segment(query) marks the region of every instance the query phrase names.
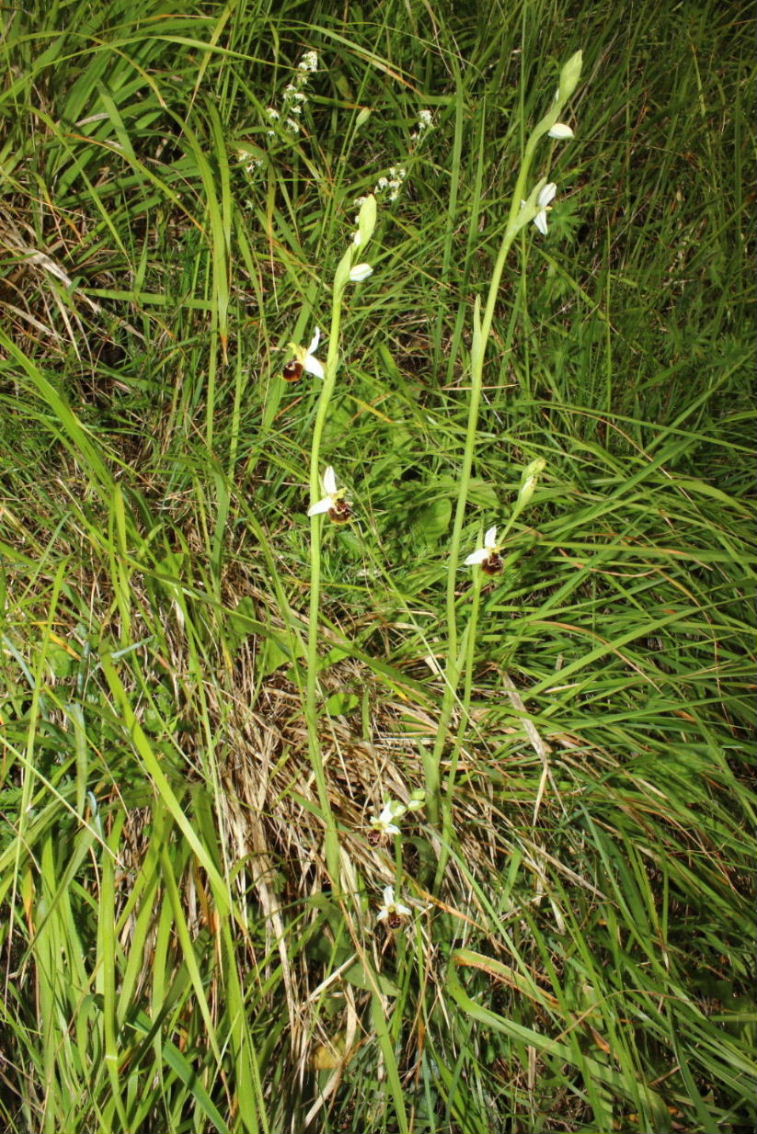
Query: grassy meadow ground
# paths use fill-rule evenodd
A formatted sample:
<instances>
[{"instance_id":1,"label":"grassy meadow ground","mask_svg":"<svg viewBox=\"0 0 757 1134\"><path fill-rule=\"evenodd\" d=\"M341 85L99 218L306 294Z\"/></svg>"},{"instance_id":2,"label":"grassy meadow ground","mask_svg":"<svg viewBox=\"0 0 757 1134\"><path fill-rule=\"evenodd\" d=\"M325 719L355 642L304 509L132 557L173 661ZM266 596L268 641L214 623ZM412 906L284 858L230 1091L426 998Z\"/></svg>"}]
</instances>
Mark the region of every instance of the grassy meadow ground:
<instances>
[{"instance_id":1,"label":"grassy meadow ground","mask_svg":"<svg viewBox=\"0 0 757 1134\"><path fill-rule=\"evenodd\" d=\"M10 1134L288 1132L412 1134L745 1134L755 1123L754 895L754 289L748 237L754 210L754 20L750 4L524 0L471 4L153 0L32 0L4 8L0 149L0 612L0 803L0 1128ZM329 465L353 512L346 523L307 514ZM464 563L494 525L500 573ZM326 373L285 383L282 368L295 358ZM537 123L554 111L576 136L552 139ZM560 71L581 50L576 90Z\"/></svg>"}]
</instances>

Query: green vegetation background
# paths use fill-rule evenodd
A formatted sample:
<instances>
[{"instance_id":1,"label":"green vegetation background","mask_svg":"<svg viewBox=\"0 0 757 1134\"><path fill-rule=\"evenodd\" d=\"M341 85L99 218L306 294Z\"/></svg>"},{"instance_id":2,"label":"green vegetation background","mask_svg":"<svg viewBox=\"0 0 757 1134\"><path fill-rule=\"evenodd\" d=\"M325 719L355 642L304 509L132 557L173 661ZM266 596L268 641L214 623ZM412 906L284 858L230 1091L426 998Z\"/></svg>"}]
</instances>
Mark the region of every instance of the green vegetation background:
<instances>
[{"instance_id":1,"label":"green vegetation background","mask_svg":"<svg viewBox=\"0 0 757 1134\"><path fill-rule=\"evenodd\" d=\"M753 15L748 4L651 2L313 3L36 0L3 10L0 170L0 382L2 635L0 829L0 1126L10 1132L174 1131L555 1132L743 1132L754 1128L753 896L754 524L753 276L747 241L753 209ZM569 109L576 140L542 143L533 171L559 186L545 239L530 225L508 257L489 350L461 557L511 511L524 465L546 459L536 496L507 536L504 574L477 588L467 567L456 582L457 615L470 660L440 768L451 822L447 869L435 880L440 838L423 810L406 818L401 837L373 846L369 824L385 801L424 787L422 758L438 737L449 623L444 594L467 417L473 300L487 290L527 131L549 106L562 62L583 48L583 76ZM289 347L328 325L330 284L355 222L354 200L405 169L396 200L381 192L370 279L350 290L342 326L341 365L322 450L352 498L354 522L323 528L319 734L348 888L328 877L303 709L309 568L308 467L318 381L281 382ZM297 133L270 119L306 50L319 52ZM375 918L390 883L412 912L395 931ZM431 109L434 127L416 137L420 109Z\"/></svg>"}]
</instances>

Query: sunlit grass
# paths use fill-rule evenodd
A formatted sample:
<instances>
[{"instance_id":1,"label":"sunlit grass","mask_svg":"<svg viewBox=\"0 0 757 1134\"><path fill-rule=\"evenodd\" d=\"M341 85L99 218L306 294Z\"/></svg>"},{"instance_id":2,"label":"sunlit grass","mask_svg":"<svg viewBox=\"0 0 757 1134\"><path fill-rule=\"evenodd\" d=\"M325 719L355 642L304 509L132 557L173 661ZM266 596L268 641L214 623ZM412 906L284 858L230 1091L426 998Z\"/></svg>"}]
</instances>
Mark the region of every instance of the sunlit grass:
<instances>
[{"instance_id":1,"label":"sunlit grass","mask_svg":"<svg viewBox=\"0 0 757 1134\"><path fill-rule=\"evenodd\" d=\"M0 582L3 596L1 931L3 971L0 1125L9 1131L462 1131L743 1132L754 1127L751 739L754 725L753 276L746 252L754 70L746 6L643 4L630 21L608 6L545 3L480 9L480 18L395 2L359 11L180 4L171 8L142 4L31 6L5 14L2 165ZM333 275L354 230L357 199L377 189L378 219L368 256L374 275L346 293L338 343L340 362L317 456L349 491L354 521L321 528L318 602L312 606L311 459L320 381L282 382L290 347L330 324ZM562 63L582 48L584 73L566 114L576 139L541 143L528 191L544 176L558 185L546 238L529 224L507 256L483 365L469 471L474 301L485 303L528 133L550 105ZM507 532L498 577L460 566L493 524L505 531L526 465L545 460L534 496ZM401 837L374 842L371 824L386 802L426 789L436 766L440 803L401 816ZM396 930L376 920L388 884L412 913ZM266 110L292 106L291 79L304 92L299 133ZM299 85L306 51L319 52L319 68Z\"/></svg>"}]
</instances>

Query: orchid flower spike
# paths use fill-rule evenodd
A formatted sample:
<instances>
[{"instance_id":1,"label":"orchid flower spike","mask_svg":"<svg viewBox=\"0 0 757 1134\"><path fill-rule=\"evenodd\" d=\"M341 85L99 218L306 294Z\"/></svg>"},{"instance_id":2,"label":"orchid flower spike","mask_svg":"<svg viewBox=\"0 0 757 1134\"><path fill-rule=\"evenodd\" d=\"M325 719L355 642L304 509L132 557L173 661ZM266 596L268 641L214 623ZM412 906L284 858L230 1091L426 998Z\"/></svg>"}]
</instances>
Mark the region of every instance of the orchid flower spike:
<instances>
[{"instance_id":1,"label":"orchid flower spike","mask_svg":"<svg viewBox=\"0 0 757 1134\"><path fill-rule=\"evenodd\" d=\"M283 372L284 379L288 381L294 381L301 378L303 371L321 379L325 378L323 364L314 356L320 341L320 330L317 326L310 344L307 348L294 343L288 344L295 357L285 365Z\"/></svg>"},{"instance_id":2,"label":"orchid flower spike","mask_svg":"<svg viewBox=\"0 0 757 1134\"><path fill-rule=\"evenodd\" d=\"M335 474L333 467L328 465L322 477L322 484L325 495L322 499L311 505L308 510L308 516L312 516L327 513L332 521L340 523L348 521L352 515L350 503L343 499L345 490L337 488Z\"/></svg>"},{"instance_id":3,"label":"orchid flower spike","mask_svg":"<svg viewBox=\"0 0 757 1134\"><path fill-rule=\"evenodd\" d=\"M495 525L486 531L483 547L478 549L469 555L464 562L466 566L478 565L486 574L493 575L498 573L503 569L503 564L499 554L500 548L496 540L497 529Z\"/></svg>"},{"instance_id":4,"label":"orchid flower spike","mask_svg":"<svg viewBox=\"0 0 757 1134\"><path fill-rule=\"evenodd\" d=\"M539 211L534 218L534 223L537 228L543 235L547 235L548 230L547 225L547 215L550 210L550 204L556 194L557 188L555 183L548 183L540 192L537 198L537 203Z\"/></svg>"}]
</instances>

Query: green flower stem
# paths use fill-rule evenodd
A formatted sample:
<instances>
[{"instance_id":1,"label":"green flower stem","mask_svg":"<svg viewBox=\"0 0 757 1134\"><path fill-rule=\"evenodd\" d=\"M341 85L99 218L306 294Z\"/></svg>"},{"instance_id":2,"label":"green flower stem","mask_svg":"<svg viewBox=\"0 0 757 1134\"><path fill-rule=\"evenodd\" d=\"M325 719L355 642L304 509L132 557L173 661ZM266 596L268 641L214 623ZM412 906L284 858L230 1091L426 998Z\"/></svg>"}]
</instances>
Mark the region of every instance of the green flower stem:
<instances>
[{"instance_id":1,"label":"green flower stem","mask_svg":"<svg viewBox=\"0 0 757 1134\"><path fill-rule=\"evenodd\" d=\"M529 140L513 198L508 223L491 278L483 322L480 313L480 299L476 297L473 316L474 326L471 356L471 390L463 460L452 534L446 597L447 633L447 658L445 672L445 686L438 732L432 753L423 755L429 818L432 823L438 823L440 800L440 765L449 730L449 724L456 697L459 674L456 592L461 537L468 497L471 472L475 451L486 347L490 336L495 304L506 259L515 238L523 223L519 204L533 150Z\"/></svg>"},{"instance_id":2,"label":"green flower stem","mask_svg":"<svg viewBox=\"0 0 757 1134\"><path fill-rule=\"evenodd\" d=\"M318 727L318 708L317 704L319 621L321 576L321 532L324 520L323 515L311 516L311 563L305 710L307 723L309 756L316 780L320 807L325 825L325 852L328 871L334 887L338 890L340 881L338 832L330 801ZM320 451L323 432L335 386L338 363L338 347L341 318L341 307L344 290L343 273L338 270L334 282L330 332L324 379L317 408L311 448L310 469L311 500L318 500L320 493ZM344 259L352 255L349 250Z\"/></svg>"},{"instance_id":3,"label":"green flower stem","mask_svg":"<svg viewBox=\"0 0 757 1134\"><path fill-rule=\"evenodd\" d=\"M473 682L473 669L483 576L481 570L474 570L470 617L464 633L461 645L461 655L457 665L458 675L464 663L464 677L463 692L460 710L460 721L450 754L446 789L442 803L442 831L441 848L436 872L435 889L440 885L449 857L452 839L452 806L460 751L468 723Z\"/></svg>"},{"instance_id":4,"label":"green flower stem","mask_svg":"<svg viewBox=\"0 0 757 1134\"><path fill-rule=\"evenodd\" d=\"M437 736L432 752L423 754L429 819L434 824L438 822L440 807L440 767L443 752L448 739L450 719L457 696L457 689L463 661L458 652L456 590L460 543L467 502L478 427L478 418L483 379L483 367L502 275L507 258L516 236L538 213L537 197L545 181L537 183L525 204L523 200L527 181L537 143L558 119L560 112L575 86L580 72L581 56L578 52L563 69L559 96L531 133L526 144L510 206L508 221L490 281L485 309L482 320L478 296L474 304L471 358L471 393L461 475L453 526L446 592L447 648L444 692ZM470 662L476 638L471 633L466 642L466 653ZM452 776L450 778L446 813L451 809ZM458 741L451 760L456 764ZM448 813L444 826L447 831L450 827Z\"/></svg>"},{"instance_id":5,"label":"green flower stem","mask_svg":"<svg viewBox=\"0 0 757 1134\"><path fill-rule=\"evenodd\" d=\"M330 801L318 727L318 655L321 567L321 534L324 515L311 516L311 568L305 709L307 723L309 755L316 780L320 807L325 825L325 852L328 871L336 894L341 890L340 849L336 823ZM332 307L329 343L320 398L318 402L311 446L310 475L311 500L316 501L320 494L321 441L335 385L339 359L338 347L343 297L358 249L364 250L373 232L376 221L376 201L370 194L361 204L357 231L337 267L332 290Z\"/></svg>"}]
</instances>

